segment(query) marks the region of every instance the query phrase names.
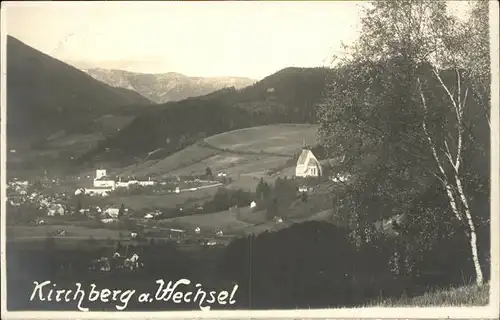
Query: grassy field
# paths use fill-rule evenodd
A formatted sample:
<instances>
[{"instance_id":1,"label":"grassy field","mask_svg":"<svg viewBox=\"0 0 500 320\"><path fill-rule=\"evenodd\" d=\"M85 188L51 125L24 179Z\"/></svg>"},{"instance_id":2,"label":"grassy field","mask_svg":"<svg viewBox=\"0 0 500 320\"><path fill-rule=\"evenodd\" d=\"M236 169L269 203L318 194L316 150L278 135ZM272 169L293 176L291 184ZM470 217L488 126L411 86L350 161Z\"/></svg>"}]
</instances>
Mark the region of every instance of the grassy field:
<instances>
[{"instance_id":1,"label":"grassy field","mask_svg":"<svg viewBox=\"0 0 500 320\"><path fill-rule=\"evenodd\" d=\"M120 239L120 232L127 235L127 231L98 228L88 228L83 226L67 224L62 225L44 225L33 227L35 226L23 226L7 227L7 235L9 240L13 240L20 239L27 240L45 239L48 233L50 233L59 229L64 229L67 233L64 238L71 239L77 239L82 240L91 237L98 239L104 239L108 238L115 239Z\"/></svg>"},{"instance_id":2,"label":"grassy field","mask_svg":"<svg viewBox=\"0 0 500 320\"><path fill-rule=\"evenodd\" d=\"M273 125L249 128L227 132L207 138L205 141L211 145L223 149L228 149L239 152L244 152L248 151L255 152L264 152L286 154L292 155L301 148L304 142L310 145L315 143L317 127L312 125L302 124L279 124Z\"/></svg>"},{"instance_id":3,"label":"grassy field","mask_svg":"<svg viewBox=\"0 0 500 320\"><path fill-rule=\"evenodd\" d=\"M166 175L175 175L174 171L183 167L198 163L207 158L218 154L218 151L196 145L192 145L162 160L151 160L135 165L129 166L119 173L124 176L131 175L142 176L157 175L161 176ZM203 173L205 169L204 166L201 172Z\"/></svg>"},{"instance_id":4,"label":"grassy field","mask_svg":"<svg viewBox=\"0 0 500 320\"><path fill-rule=\"evenodd\" d=\"M316 140L316 133L317 127L313 125L293 124L278 124L259 127L255 127L232 131L206 138L205 142L209 145L198 144L188 147L164 159L157 161L153 160L125 168L121 173L125 175L148 175L152 174L163 175L178 175L203 173L206 167L210 166L213 172L226 171L231 174L239 174L270 170L283 165L292 155L300 150L304 142L308 144L314 144Z\"/></svg>"},{"instance_id":5,"label":"grassy field","mask_svg":"<svg viewBox=\"0 0 500 320\"><path fill-rule=\"evenodd\" d=\"M428 307L437 306L441 307L452 306L484 306L489 304L490 287L488 283L485 286L479 287L472 285L464 286L456 288L440 290L439 291L429 292L421 296L411 298L387 299L379 301L375 301L371 304L367 305L369 307Z\"/></svg>"},{"instance_id":6,"label":"grassy field","mask_svg":"<svg viewBox=\"0 0 500 320\"><path fill-rule=\"evenodd\" d=\"M162 220L162 224L168 225L171 224L176 226L180 226L186 229L191 230L199 226L202 232L212 232L218 229L222 230L225 233L237 233L244 229L253 226L251 224L238 220L235 212L224 211L214 213L194 215Z\"/></svg>"},{"instance_id":7,"label":"grassy field","mask_svg":"<svg viewBox=\"0 0 500 320\"><path fill-rule=\"evenodd\" d=\"M219 187L213 187L194 191L187 191L176 194L152 195L136 195L118 196L108 197L107 202L115 206L119 206L123 204L128 208L132 210L152 209L151 210L162 208L173 208L179 205L187 204L191 202L201 202L213 198Z\"/></svg>"},{"instance_id":8,"label":"grassy field","mask_svg":"<svg viewBox=\"0 0 500 320\"><path fill-rule=\"evenodd\" d=\"M119 130L129 124L133 121L135 117L134 116L120 115L115 115L109 114L101 117L95 120L94 119L94 123L98 124L104 129L106 133L113 133Z\"/></svg>"},{"instance_id":9,"label":"grassy field","mask_svg":"<svg viewBox=\"0 0 500 320\"><path fill-rule=\"evenodd\" d=\"M173 171L172 174L177 175L187 175L204 173L206 166L210 167L213 173L224 172L234 180L238 179L238 175L245 174L251 174L266 175L267 171L286 163L287 159L282 157L277 157L264 155L260 156L252 155L241 155L219 154L196 163L182 168L178 170Z\"/></svg>"}]
</instances>

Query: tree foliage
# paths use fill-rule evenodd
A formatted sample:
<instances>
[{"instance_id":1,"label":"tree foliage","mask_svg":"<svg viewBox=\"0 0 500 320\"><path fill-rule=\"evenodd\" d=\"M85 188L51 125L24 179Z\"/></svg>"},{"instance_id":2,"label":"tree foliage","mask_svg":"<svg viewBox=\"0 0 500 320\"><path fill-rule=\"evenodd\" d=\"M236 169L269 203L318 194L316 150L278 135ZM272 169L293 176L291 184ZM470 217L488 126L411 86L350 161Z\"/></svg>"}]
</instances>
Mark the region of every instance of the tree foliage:
<instances>
[{"instance_id":1,"label":"tree foliage","mask_svg":"<svg viewBox=\"0 0 500 320\"><path fill-rule=\"evenodd\" d=\"M484 163L488 164L489 126L477 115L490 107L484 104L485 99L471 99L471 96L486 97L486 90L473 91L486 85L485 74L489 74L484 45L480 49L481 71L471 71L477 66L463 48L469 45L462 27L469 26L466 30L474 34L471 41L478 45L487 41L483 31L478 32L479 16L483 19L486 5L482 2L475 7L469 20L462 22L449 14L445 1L422 1L400 0L374 2L366 8L362 22L361 36L350 49L350 55L344 58L331 76L326 96L318 111L319 133L329 157L346 157L334 171L349 172L355 178L345 188L344 198L338 200L337 210L348 213L354 241L358 243L369 243L377 220L379 229L393 235L402 239L394 248L394 254L401 257L403 247L406 256L414 260L422 256L422 252L433 247L440 238L452 235L459 231L469 239L478 283L483 282L475 240L475 226L490 213L481 211L470 202L476 197L483 198L487 191L488 172L484 170ZM432 196L441 199L433 203L427 190L433 190ZM449 203L443 215L439 210L444 203ZM415 232L415 225L427 231L423 233ZM444 228L449 222L455 228ZM397 259L400 268L403 261Z\"/></svg>"}]
</instances>

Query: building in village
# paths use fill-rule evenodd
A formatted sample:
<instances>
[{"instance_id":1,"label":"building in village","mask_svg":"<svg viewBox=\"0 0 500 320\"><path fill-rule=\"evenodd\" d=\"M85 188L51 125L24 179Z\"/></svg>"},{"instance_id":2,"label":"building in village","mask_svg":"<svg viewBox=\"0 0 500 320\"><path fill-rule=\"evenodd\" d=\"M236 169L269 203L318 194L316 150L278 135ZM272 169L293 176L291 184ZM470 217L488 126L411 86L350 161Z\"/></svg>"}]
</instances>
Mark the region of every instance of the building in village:
<instances>
[{"instance_id":1,"label":"building in village","mask_svg":"<svg viewBox=\"0 0 500 320\"><path fill-rule=\"evenodd\" d=\"M97 169L95 175L93 182L93 187L89 188L80 188L75 191L75 195L82 194L95 195L106 196L110 193L118 188L128 188L133 185L144 186L152 186L156 184L156 182L150 178L143 180L139 180L134 178L125 180L120 177L112 177L108 175L106 169Z\"/></svg>"},{"instance_id":2,"label":"building in village","mask_svg":"<svg viewBox=\"0 0 500 320\"><path fill-rule=\"evenodd\" d=\"M304 148L301 153L299 157L296 165L295 174L296 177L318 177L322 175L322 168L320 163L314 155L311 150Z\"/></svg>"},{"instance_id":3,"label":"building in village","mask_svg":"<svg viewBox=\"0 0 500 320\"><path fill-rule=\"evenodd\" d=\"M92 196L95 195L104 196L108 196L111 191L112 193L113 189L106 187L95 187L93 188L84 188L83 191L80 189L79 188L76 192L75 190L75 195L81 194L84 193L84 194Z\"/></svg>"},{"instance_id":4,"label":"building in village","mask_svg":"<svg viewBox=\"0 0 500 320\"><path fill-rule=\"evenodd\" d=\"M115 179L111 178L112 177L107 176L107 173L105 169L97 169L95 178L93 182L93 186L96 188L108 188L112 190L116 189L116 183Z\"/></svg>"},{"instance_id":5,"label":"building in village","mask_svg":"<svg viewBox=\"0 0 500 320\"><path fill-rule=\"evenodd\" d=\"M104 213L105 215L111 218L117 218L119 216L120 210L121 209L117 208L110 207L106 209L105 208Z\"/></svg>"}]
</instances>

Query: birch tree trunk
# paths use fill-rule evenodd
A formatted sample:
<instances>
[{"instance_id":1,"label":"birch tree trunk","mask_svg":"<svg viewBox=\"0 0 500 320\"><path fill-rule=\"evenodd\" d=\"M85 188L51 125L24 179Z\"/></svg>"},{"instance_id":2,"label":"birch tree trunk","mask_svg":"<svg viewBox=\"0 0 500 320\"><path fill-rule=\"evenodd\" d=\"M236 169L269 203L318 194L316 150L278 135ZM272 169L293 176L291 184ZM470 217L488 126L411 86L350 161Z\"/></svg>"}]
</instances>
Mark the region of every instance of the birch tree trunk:
<instances>
[{"instance_id":1,"label":"birch tree trunk","mask_svg":"<svg viewBox=\"0 0 500 320\"><path fill-rule=\"evenodd\" d=\"M477 240L477 235L475 225L467 196L463 187L460 171L464 137L464 126L463 119L468 90L467 88L462 101L461 90L462 78L460 72L456 69L457 79L457 97L455 97L444 83L436 66L434 67L433 72L449 99L456 118L457 130L457 147L454 155L448 144L447 137L443 139L443 146L439 148L439 145L432 136L428 129L428 121L427 116L428 108L426 99L422 89L420 79L417 79L419 93L422 106L425 112L422 124L423 131L436 164L438 168L438 172L434 174L441 182L446 192L452 212L456 218L460 221L467 231L469 242L471 255L476 275L476 286L482 286L484 281L483 274L479 259ZM451 167L453 172L449 173L445 168Z\"/></svg>"}]
</instances>

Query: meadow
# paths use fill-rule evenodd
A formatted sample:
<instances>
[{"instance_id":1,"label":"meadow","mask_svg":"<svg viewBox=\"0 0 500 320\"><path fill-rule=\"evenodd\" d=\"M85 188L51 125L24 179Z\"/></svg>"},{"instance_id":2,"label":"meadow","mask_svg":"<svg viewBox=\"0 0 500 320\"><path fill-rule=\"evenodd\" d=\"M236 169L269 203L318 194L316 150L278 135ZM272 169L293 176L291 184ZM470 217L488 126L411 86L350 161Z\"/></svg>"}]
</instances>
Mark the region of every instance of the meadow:
<instances>
[{"instance_id":1,"label":"meadow","mask_svg":"<svg viewBox=\"0 0 500 320\"><path fill-rule=\"evenodd\" d=\"M178 194L147 195L138 195L116 196L109 197L106 201L110 204L116 207L122 204L127 208L138 211L145 210L153 210L163 208L174 208L178 206L187 205L204 201L213 198L218 189L217 187L212 187L210 188L206 188L194 191L184 191Z\"/></svg>"},{"instance_id":2,"label":"meadow","mask_svg":"<svg viewBox=\"0 0 500 320\"><path fill-rule=\"evenodd\" d=\"M253 225L237 219L236 213L228 210L214 213L192 215L162 220L161 225L169 225L180 226L189 230L193 230L197 227L200 227L201 232L207 232L212 233L217 230L221 230L225 233L236 233Z\"/></svg>"},{"instance_id":3,"label":"meadow","mask_svg":"<svg viewBox=\"0 0 500 320\"><path fill-rule=\"evenodd\" d=\"M71 240L71 239L78 240L84 240L91 237L95 239L120 239L124 235L128 235L127 231L123 230L99 228L92 228L77 224L49 224L51 225L29 226L21 226L7 227L7 234L9 241L24 241L41 240L46 239L47 235L59 229L63 229L66 230L66 236L60 238Z\"/></svg>"},{"instance_id":4,"label":"meadow","mask_svg":"<svg viewBox=\"0 0 500 320\"><path fill-rule=\"evenodd\" d=\"M309 145L314 145L316 140L316 126L299 124L277 124L236 130L212 136L199 143L190 146L163 159L157 160L148 160L117 170L117 174L125 176L133 175L138 176L156 176L167 177L204 174L207 167L211 168L214 175L222 171L234 180L229 187L233 188L254 189L261 177L267 180L270 174L280 168L287 168L277 174L290 176L294 174L294 167L287 167L287 163L293 155L301 150L304 142Z\"/></svg>"},{"instance_id":5,"label":"meadow","mask_svg":"<svg viewBox=\"0 0 500 320\"><path fill-rule=\"evenodd\" d=\"M228 132L212 136L206 139L205 142L218 148L230 150L236 152L257 152L274 153L286 155L292 155L303 146L303 142L309 145L315 144L317 127L313 125L301 124L277 124L273 125L255 127L242 129Z\"/></svg>"}]
</instances>

